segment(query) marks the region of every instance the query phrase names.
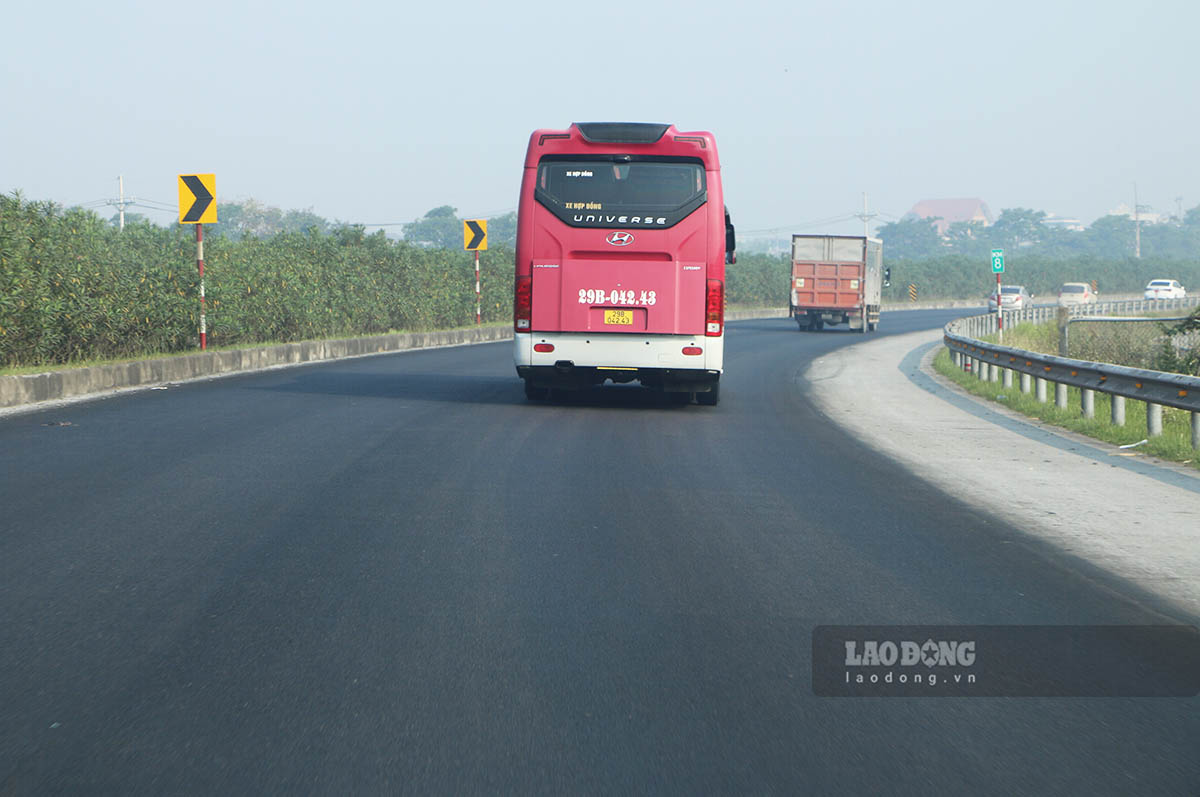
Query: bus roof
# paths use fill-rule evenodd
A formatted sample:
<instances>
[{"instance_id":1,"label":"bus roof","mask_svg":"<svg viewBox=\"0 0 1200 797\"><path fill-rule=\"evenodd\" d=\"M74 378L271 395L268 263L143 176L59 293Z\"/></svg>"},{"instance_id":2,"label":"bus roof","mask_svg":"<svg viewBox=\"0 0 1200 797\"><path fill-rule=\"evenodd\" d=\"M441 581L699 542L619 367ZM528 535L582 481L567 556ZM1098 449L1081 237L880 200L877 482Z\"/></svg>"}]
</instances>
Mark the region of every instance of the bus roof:
<instances>
[{"instance_id":1,"label":"bus roof","mask_svg":"<svg viewBox=\"0 0 1200 797\"><path fill-rule=\"evenodd\" d=\"M535 167L542 155L568 155L607 154L654 155L699 158L707 170L720 169L714 136L706 131L680 131L670 124L628 123L604 123L574 123L565 130L541 129L534 131L530 138L525 165L528 169Z\"/></svg>"}]
</instances>

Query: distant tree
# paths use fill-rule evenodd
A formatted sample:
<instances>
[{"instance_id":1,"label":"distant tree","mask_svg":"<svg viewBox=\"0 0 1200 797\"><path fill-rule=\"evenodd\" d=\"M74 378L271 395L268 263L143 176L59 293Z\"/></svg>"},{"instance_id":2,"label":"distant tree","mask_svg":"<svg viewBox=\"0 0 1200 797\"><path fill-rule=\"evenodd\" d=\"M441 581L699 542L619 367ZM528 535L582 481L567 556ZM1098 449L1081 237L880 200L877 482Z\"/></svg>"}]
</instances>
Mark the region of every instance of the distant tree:
<instances>
[{"instance_id":1,"label":"distant tree","mask_svg":"<svg viewBox=\"0 0 1200 797\"><path fill-rule=\"evenodd\" d=\"M488 219L488 244L504 244L515 249L516 237L517 215L514 211L510 213Z\"/></svg>"},{"instance_id":2,"label":"distant tree","mask_svg":"<svg viewBox=\"0 0 1200 797\"><path fill-rule=\"evenodd\" d=\"M1185 211L1182 223L1184 227L1200 230L1200 205Z\"/></svg>"},{"instance_id":3,"label":"distant tree","mask_svg":"<svg viewBox=\"0 0 1200 797\"><path fill-rule=\"evenodd\" d=\"M1135 223L1130 217L1122 215L1110 215L1099 218L1091 224L1086 233L1086 247L1092 253L1108 257L1122 257L1134 254Z\"/></svg>"},{"instance_id":4,"label":"distant tree","mask_svg":"<svg viewBox=\"0 0 1200 797\"><path fill-rule=\"evenodd\" d=\"M432 209L422 218L403 226L404 240L419 246L435 248L462 248L462 223L456 214L456 208L448 205L443 205Z\"/></svg>"},{"instance_id":5,"label":"distant tree","mask_svg":"<svg viewBox=\"0 0 1200 797\"><path fill-rule=\"evenodd\" d=\"M932 257L944 253L945 248L934 223L939 218L906 218L899 221L886 224L878 228L877 235L884 243L884 257L892 259L916 259Z\"/></svg>"},{"instance_id":6,"label":"distant tree","mask_svg":"<svg viewBox=\"0 0 1200 797\"><path fill-rule=\"evenodd\" d=\"M988 228L982 221L953 222L947 227L946 242L955 254L974 255L985 251L990 248Z\"/></svg>"},{"instance_id":7,"label":"distant tree","mask_svg":"<svg viewBox=\"0 0 1200 797\"><path fill-rule=\"evenodd\" d=\"M283 215L282 222L283 230L291 232L304 232L312 230L322 233L327 233L332 226L328 220L314 213L311 207L304 210L289 210Z\"/></svg>"},{"instance_id":8,"label":"distant tree","mask_svg":"<svg viewBox=\"0 0 1200 797\"><path fill-rule=\"evenodd\" d=\"M251 198L241 202L222 202L218 210L218 223L210 227L211 232L235 239L246 237L267 238L282 232L303 232L313 228L322 233L329 231L332 226L329 221L315 214L312 209L283 211Z\"/></svg>"},{"instance_id":9,"label":"distant tree","mask_svg":"<svg viewBox=\"0 0 1200 797\"><path fill-rule=\"evenodd\" d=\"M1041 242L1045 237L1045 229L1043 222L1046 216L1045 212L1022 208L1003 209L990 231L990 236L993 243L1001 247L1010 247L1029 246Z\"/></svg>"},{"instance_id":10,"label":"distant tree","mask_svg":"<svg viewBox=\"0 0 1200 797\"><path fill-rule=\"evenodd\" d=\"M128 225L134 222L141 222L152 223L150 219L142 214L128 211L124 214L125 220L125 224ZM110 224L114 227L120 227L120 213L114 213L110 220Z\"/></svg>"},{"instance_id":11,"label":"distant tree","mask_svg":"<svg viewBox=\"0 0 1200 797\"><path fill-rule=\"evenodd\" d=\"M1042 236L1035 249L1038 254L1049 258L1058 259L1077 257L1088 251L1085 232L1043 225Z\"/></svg>"},{"instance_id":12,"label":"distant tree","mask_svg":"<svg viewBox=\"0 0 1200 797\"><path fill-rule=\"evenodd\" d=\"M225 202L218 207L218 222L212 232L236 238L248 236L261 238L270 236L282 231L282 211L251 198L241 202Z\"/></svg>"},{"instance_id":13,"label":"distant tree","mask_svg":"<svg viewBox=\"0 0 1200 797\"><path fill-rule=\"evenodd\" d=\"M342 224L331 229L331 236L342 246L361 246L367 238L364 226L359 224ZM382 235L382 231L378 232Z\"/></svg>"}]
</instances>

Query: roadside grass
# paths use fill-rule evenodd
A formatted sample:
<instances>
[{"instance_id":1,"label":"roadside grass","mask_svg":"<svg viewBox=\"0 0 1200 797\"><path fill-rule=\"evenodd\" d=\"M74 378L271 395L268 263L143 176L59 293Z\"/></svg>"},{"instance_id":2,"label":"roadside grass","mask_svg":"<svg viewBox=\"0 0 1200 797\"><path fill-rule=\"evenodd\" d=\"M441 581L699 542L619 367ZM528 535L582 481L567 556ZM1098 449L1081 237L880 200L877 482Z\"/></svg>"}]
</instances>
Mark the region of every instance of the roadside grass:
<instances>
[{"instance_id":1,"label":"roadside grass","mask_svg":"<svg viewBox=\"0 0 1200 797\"><path fill-rule=\"evenodd\" d=\"M1200 471L1200 453L1191 447L1190 412L1167 407L1163 407L1163 435L1147 439L1145 402L1126 399L1125 426L1115 426L1110 423L1111 401L1109 395L1094 393L1095 417L1087 420L1082 414L1082 391L1068 386L1067 408L1059 409L1054 402L1054 385L1048 385L1048 401L1044 404L1037 401L1035 383L1032 379L1030 394L1021 393L1019 373L1013 373L1013 387L1005 388L1002 381L982 381L954 366L947 349L943 348L934 358L935 370L972 393L1004 405L1020 413L1114 445L1129 445L1148 441L1124 452L1149 455L1185 464ZM1007 331L1005 344L1034 351L1031 346L1015 343L1010 344ZM1030 324L1021 326L1037 327Z\"/></svg>"},{"instance_id":2,"label":"roadside grass","mask_svg":"<svg viewBox=\"0 0 1200 797\"><path fill-rule=\"evenodd\" d=\"M1058 330L1056 322L1038 323L1027 321L1005 329L1003 345L1035 352L1049 354L1058 354ZM999 343L999 336L993 333L980 338L984 341L992 343Z\"/></svg>"},{"instance_id":3,"label":"roadside grass","mask_svg":"<svg viewBox=\"0 0 1200 797\"><path fill-rule=\"evenodd\" d=\"M1075 359L1113 363L1133 367L1164 370L1160 355L1164 349L1164 331L1166 324L1128 324L1099 322L1089 323L1088 317L1076 318L1070 327L1068 356ZM1059 332L1057 320L1041 322L1021 322L1004 331L1003 345L1044 354L1059 355ZM1139 318L1170 319L1181 319L1180 311L1148 311L1140 314ZM987 343L1000 343L999 334L991 333L980 338Z\"/></svg>"}]
</instances>

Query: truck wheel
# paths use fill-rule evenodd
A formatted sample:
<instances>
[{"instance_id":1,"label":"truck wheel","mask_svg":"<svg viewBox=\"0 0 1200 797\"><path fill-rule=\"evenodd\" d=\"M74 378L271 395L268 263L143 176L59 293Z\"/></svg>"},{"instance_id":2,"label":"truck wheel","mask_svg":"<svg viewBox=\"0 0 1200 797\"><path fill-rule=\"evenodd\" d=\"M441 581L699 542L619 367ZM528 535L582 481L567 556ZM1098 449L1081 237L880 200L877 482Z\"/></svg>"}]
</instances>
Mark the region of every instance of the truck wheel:
<instances>
[{"instance_id":1,"label":"truck wheel","mask_svg":"<svg viewBox=\"0 0 1200 797\"><path fill-rule=\"evenodd\" d=\"M706 406L717 406L720 396L720 382L714 382L709 392L698 392L695 394L697 403Z\"/></svg>"}]
</instances>

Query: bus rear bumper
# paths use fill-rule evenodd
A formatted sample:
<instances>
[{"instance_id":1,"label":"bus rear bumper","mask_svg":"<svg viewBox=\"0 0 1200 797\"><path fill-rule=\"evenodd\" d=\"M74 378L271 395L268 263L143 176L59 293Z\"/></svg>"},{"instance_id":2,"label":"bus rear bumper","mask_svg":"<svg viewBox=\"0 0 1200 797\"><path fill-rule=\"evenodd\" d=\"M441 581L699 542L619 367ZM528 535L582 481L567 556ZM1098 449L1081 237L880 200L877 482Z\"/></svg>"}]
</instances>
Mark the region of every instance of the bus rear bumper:
<instances>
[{"instance_id":1,"label":"bus rear bumper","mask_svg":"<svg viewBox=\"0 0 1200 797\"><path fill-rule=\"evenodd\" d=\"M687 369L623 368L618 369L589 366L576 366L568 360L553 366L517 366L518 376L525 380L530 387L580 390L601 385L608 381L616 383L639 382L646 387L666 392L697 393L712 391L719 381L721 372Z\"/></svg>"},{"instance_id":2,"label":"bus rear bumper","mask_svg":"<svg viewBox=\"0 0 1200 797\"><path fill-rule=\"evenodd\" d=\"M704 393L715 389L723 369L723 337L668 335L623 335L576 333L519 333L515 335L514 356L517 373L531 388L583 389L610 381L620 383L637 381L647 387L669 392ZM685 349L699 353L684 354Z\"/></svg>"}]
</instances>

